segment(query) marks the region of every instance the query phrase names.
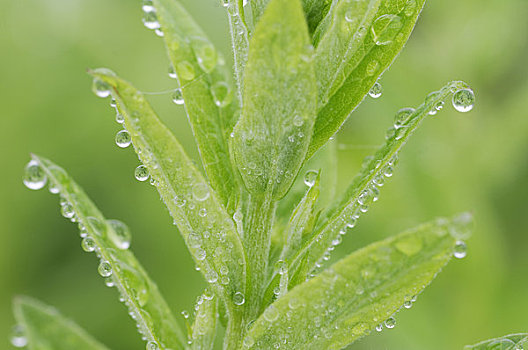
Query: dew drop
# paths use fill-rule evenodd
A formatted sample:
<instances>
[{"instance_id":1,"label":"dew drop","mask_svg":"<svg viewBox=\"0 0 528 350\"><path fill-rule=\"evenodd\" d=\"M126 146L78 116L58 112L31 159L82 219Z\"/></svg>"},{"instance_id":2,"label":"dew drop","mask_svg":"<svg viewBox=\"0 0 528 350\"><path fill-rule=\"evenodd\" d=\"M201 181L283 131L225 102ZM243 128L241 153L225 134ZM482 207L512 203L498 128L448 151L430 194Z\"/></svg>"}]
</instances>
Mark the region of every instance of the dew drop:
<instances>
[{"instance_id":1,"label":"dew drop","mask_svg":"<svg viewBox=\"0 0 528 350\"><path fill-rule=\"evenodd\" d=\"M46 185L47 181L47 177L44 171L40 166L36 160L32 160L25 166L25 173L23 181L24 185L28 188L33 190L37 190L42 189Z\"/></svg>"},{"instance_id":2,"label":"dew drop","mask_svg":"<svg viewBox=\"0 0 528 350\"><path fill-rule=\"evenodd\" d=\"M206 217L207 215L207 209L205 208L201 208L199 211L199 216L202 217Z\"/></svg>"},{"instance_id":3,"label":"dew drop","mask_svg":"<svg viewBox=\"0 0 528 350\"><path fill-rule=\"evenodd\" d=\"M409 301L405 301L403 305L405 307L403 308L409 309L411 308L413 304L412 301L408 300Z\"/></svg>"},{"instance_id":4,"label":"dew drop","mask_svg":"<svg viewBox=\"0 0 528 350\"><path fill-rule=\"evenodd\" d=\"M95 78L93 81L92 86L92 90L96 96L103 98L110 96L111 92L109 84L101 80L102 79Z\"/></svg>"},{"instance_id":5,"label":"dew drop","mask_svg":"<svg viewBox=\"0 0 528 350\"><path fill-rule=\"evenodd\" d=\"M205 250L201 248L197 248L195 252L196 259L199 261L201 261L205 260L206 256L207 255Z\"/></svg>"},{"instance_id":6,"label":"dew drop","mask_svg":"<svg viewBox=\"0 0 528 350\"><path fill-rule=\"evenodd\" d=\"M177 79L177 75L175 71L173 66L171 66L173 65L169 66L168 73L169 78L173 79Z\"/></svg>"},{"instance_id":7,"label":"dew drop","mask_svg":"<svg viewBox=\"0 0 528 350\"><path fill-rule=\"evenodd\" d=\"M376 82L372 87L369 92L369 96L376 99L379 98L382 94L383 89L381 84L378 82Z\"/></svg>"},{"instance_id":8,"label":"dew drop","mask_svg":"<svg viewBox=\"0 0 528 350\"><path fill-rule=\"evenodd\" d=\"M116 134L115 139L116 145L121 148L125 148L129 146L130 146L131 142L132 142L130 134L125 130L121 130Z\"/></svg>"},{"instance_id":9,"label":"dew drop","mask_svg":"<svg viewBox=\"0 0 528 350\"><path fill-rule=\"evenodd\" d=\"M216 105L221 108L225 107L230 104L232 99L232 95L228 84L224 82L216 82L211 88L211 92L213 96Z\"/></svg>"},{"instance_id":10,"label":"dew drop","mask_svg":"<svg viewBox=\"0 0 528 350\"><path fill-rule=\"evenodd\" d=\"M63 217L70 219L74 217L75 216L75 212L73 206L69 203L65 202L67 203L62 204L61 207L61 213Z\"/></svg>"},{"instance_id":11,"label":"dew drop","mask_svg":"<svg viewBox=\"0 0 528 350\"><path fill-rule=\"evenodd\" d=\"M218 61L218 57L217 52L213 45L207 40L204 38L193 38L191 43L197 62L201 69L207 73L211 73L216 66Z\"/></svg>"},{"instance_id":12,"label":"dew drop","mask_svg":"<svg viewBox=\"0 0 528 350\"><path fill-rule=\"evenodd\" d=\"M240 292L236 292L233 296L233 302L234 304L239 306L244 304L245 303L245 299L244 294Z\"/></svg>"},{"instance_id":13,"label":"dew drop","mask_svg":"<svg viewBox=\"0 0 528 350\"><path fill-rule=\"evenodd\" d=\"M181 312L181 316L182 315L184 319L189 319L190 315L188 311L184 310Z\"/></svg>"},{"instance_id":14,"label":"dew drop","mask_svg":"<svg viewBox=\"0 0 528 350\"><path fill-rule=\"evenodd\" d=\"M304 181L305 185L309 187L313 187L314 186L318 176L318 172L314 170L310 170L308 171L307 171L304 177Z\"/></svg>"},{"instance_id":15,"label":"dew drop","mask_svg":"<svg viewBox=\"0 0 528 350\"><path fill-rule=\"evenodd\" d=\"M117 123L119 124L123 124L125 120L124 116L122 115L118 112L116 114L116 118L115 118Z\"/></svg>"},{"instance_id":16,"label":"dew drop","mask_svg":"<svg viewBox=\"0 0 528 350\"><path fill-rule=\"evenodd\" d=\"M139 181L143 182L149 179L150 175L148 170L146 166L142 165L139 165L135 170L135 178Z\"/></svg>"},{"instance_id":17,"label":"dew drop","mask_svg":"<svg viewBox=\"0 0 528 350\"><path fill-rule=\"evenodd\" d=\"M159 344L158 346L157 342L153 341L149 341L146 346L146 350L159 350Z\"/></svg>"},{"instance_id":18,"label":"dew drop","mask_svg":"<svg viewBox=\"0 0 528 350\"><path fill-rule=\"evenodd\" d=\"M381 332L383 330L383 326L382 324L378 324L375 328L377 332Z\"/></svg>"},{"instance_id":19,"label":"dew drop","mask_svg":"<svg viewBox=\"0 0 528 350\"><path fill-rule=\"evenodd\" d=\"M161 27L154 9L153 9L149 11L144 11L143 17L142 20L145 27L149 29L154 30L158 29Z\"/></svg>"},{"instance_id":20,"label":"dew drop","mask_svg":"<svg viewBox=\"0 0 528 350\"><path fill-rule=\"evenodd\" d=\"M86 252L91 252L95 251L96 247L96 244L94 240L90 237L84 237L81 242L81 245L82 249Z\"/></svg>"},{"instance_id":21,"label":"dew drop","mask_svg":"<svg viewBox=\"0 0 528 350\"><path fill-rule=\"evenodd\" d=\"M112 275L112 268L109 262L105 261L103 261L99 264L98 269L98 271L101 276L104 277L108 277Z\"/></svg>"},{"instance_id":22,"label":"dew drop","mask_svg":"<svg viewBox=\"0 0 528 350\"><path fill-rule=\"evenodd\" d=\"M374 42L378 45L387 45L391 43L401 28L402 24L401 18L397 15L391 14L386 14L377 18L374 22L371 28L372 33Z\"/></svg>"},{"instance_id":23,"label":"dew drop","mask_svg":"<svg viewBox=\"0 0 528 350\"><path fill-rule=\"evenodd\" d=\"M152 0L143 0L142 3L142 10L145 12L150 12L155 10Z\"/></svg>"},{"instance_id":24,"label":"dew drop","mask_svg":"<svg viewBox=\"0 0 528 350\"><path fill-rule=\"evenodd\" d=\"M393 317L389 317L384 323L385 327L389 329L391 329L395 327L396 323L396 319Z\"/></svg>"},{"instance_id":25,"label":"dew drop","mask_svg":"<svg viewBox=\"0 0 528 350\"><path fill-rule=\"evenodd\" d=\"M453 107L459 112L463 112L463 113L471 111L473 109L475 101L475 97L473 91L470 89L460 89L453 95L452 102Z\"/></svg>"},{"instance_id":26,"label":"dew drop","mask_svg":"<svg viewBox=\"0 0 528 350\"><path fill-rule=\"evenodd\" d=\"M10 340L12 345L17 348L21 348L25 347L28 343L25 333L25 329L24 326L20 325L15 325L12 330L12 332Z\"/></svg>"},{"instance_id":27,"label":"dew drop","mask_svg":"<svg viewBox=\"0 0 528 350\"><path fill-rule=\"evenodd\" d=\"M184 104L184 100L183 95L181 89L176 89L172 94L172 96L171 97L173 102L177 105L182 105Z\"/></svg>"},{"instance_id":28,"label":"dew drop","mask_svg":"<svg viewBox=\"0 0 528 350\"><path fill-rule=\"evenodd\" d=\"M266 320L270 322L273 322L277 320L279 315L278 311L277 310L274 305L270 305L264 312L263 315Z\"/></svg>"},{"instance_id":29,"label":"dew drop","mask_svg":"<svg viewBox=\"0 0 528 350\"><path fill-rule=\"evenodd\" d=\"M454 257L460 259L466 257L467 253L467 246L465 242L461 241L457 241L455 244L453 252Z\"/></svg>"},{"instance_id":30,"label":"dew drop","mask_svg":"<svg viewBox=\"0 0 528 350\"><path fill-rule=\"evenodd\" d=\"M406 125L410 118L416 110L413 108L401 108L396 114L394 118L394 128L398 129Z\"/></svg>"},{"instance_id":31,"label":"dew drop","mask_svg":"<svg viewBox=\"0 0 528 350\"><path fill-rule=\"evenodd\" d=\"M190 62L186 61L181 61L183 62L178 63L177 68L178 75L181 79L186 80L191 80L195 78L195 70L193 66Z\"/></svg>"},{"instance_id":32,"label":"dew drop","mask_svg":"<svg viewBox=\"0 0 528 350\"><path fill-rule=\"evenodd\" d=\"M192 190L193 197L198 201L202 202L208 199L210 195L209 189L206 183L197 183L193 185Z\"/></svg>"},{"instance_id":33,"label":"dew drop","mask_svg":"<svg viewBox=\"0 0 528 350\"><path fill-rule=\"evenodd\" d=\"M212 283L216 283L218 279L218 276L217 272L211 269L211 270L208 271L205 276L207 281L207 282Z\"/></svg>"},{"instance_id":34,"label":"dew drop","mask_svg":"<svg viewBox=\"0 0 528 350\"><path fill-rule=\"evenodd\" d=\"M107 220L108 225L113 229L108 232L110 238L117 248L124 250L129 249L131 242L131 234L129 229L127 225L121 221L113 219L114 220Z\"/></svg>"}]
</instances>

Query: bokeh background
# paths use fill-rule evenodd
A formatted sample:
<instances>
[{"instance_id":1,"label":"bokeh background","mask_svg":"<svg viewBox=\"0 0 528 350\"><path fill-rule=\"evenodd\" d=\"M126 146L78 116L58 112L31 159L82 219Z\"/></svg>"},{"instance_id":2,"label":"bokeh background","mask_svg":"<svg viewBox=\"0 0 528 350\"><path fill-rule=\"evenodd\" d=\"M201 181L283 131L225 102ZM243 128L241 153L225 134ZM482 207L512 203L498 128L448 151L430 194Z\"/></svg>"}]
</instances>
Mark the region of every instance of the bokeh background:
<instances>
[{"instance_id":1,"label":"bokeh background","mask_svg":"<svg viewBox=\"0 0 528 350\"><path fill-rule=\"evenodd\" d=\"M434 217L472 210L477 223L466 260L453 261L421 296L413 309L397 314L397 327L367 337L353 345L349 349L439 350L456 349L484 338L528 330L528 163L528 2L524 0L436 0L428 3L405 50L381 81L385 90L380 100L366 99L338 135L340 165L339 184L344 187L360 167L362 159L381 143L397 109L419 104L427 93L456 78L469 82L477 94L475 110L464 115L448 108L426 121L407 146L392 180L383 188L380 200L339 248L335 257ZM204 284L153 187L135 182L132 171L139 163L132 151L117 149L113 140L118 128L107 102L96 98L90 91L91 80L85 72L87 67L110 67L145 91L156 92L174 88L174 82L167 77L168 62L160 39L141 25L140 0L0 0L0 146L1 152L0 217L0 348L6 349L13 320L10 303L15 294L26 294L52 303L112 349L141 349L145 348L114 289L106 288L96 272L97 260L81 251L76 227L60 216L56 197L44 191L35 193L22 186L22 173L32 151L52 159L64 167L82 185L108 217L124 220L133 229L133 250L160 287L176 313L190 308ZM210 0L182 0L228 57L229 43L224 9ZM197 154L182 108L172 104L168 94L151 95L155 107L194 158Z\"/></svg>"}]
</instances>

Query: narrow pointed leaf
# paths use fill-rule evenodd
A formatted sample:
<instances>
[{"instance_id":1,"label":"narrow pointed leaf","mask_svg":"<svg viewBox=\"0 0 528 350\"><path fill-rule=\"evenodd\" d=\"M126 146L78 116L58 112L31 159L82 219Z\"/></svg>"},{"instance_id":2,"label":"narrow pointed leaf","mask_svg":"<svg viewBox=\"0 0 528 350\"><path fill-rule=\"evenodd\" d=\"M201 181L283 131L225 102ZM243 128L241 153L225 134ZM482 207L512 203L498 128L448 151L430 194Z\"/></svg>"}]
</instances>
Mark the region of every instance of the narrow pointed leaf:
<instances>
[{"instance_id":1,"label":"narrow pointed leaf","mask_svg":"<svg viewBox=\"0 0 528 350\"><path fill-rule=\"evenodd\" d=\"M195 318L192 329L191 348L193 350L212 350L214 345L214 341L216 333L217 315L217 300L211 293L211 296L203 295L199 297L200 302L197 304Z\"/></svg>"},{"instance_id":2,"label":"narrow pointed leaf","mask_svg":"<svg viewBox=\"0 0 528 350\"><path fill-rule=\"evenodd\" d=\"M334 64L342 66L342 70L337 70L339 79L325 87L324 91L331 87L323 96L323 103L318 106L318 113L314 128L314 135L310 144L309 155L311 155L324 144L338 131L349 115L360 103L380 76L392 63L407 41L415 25L425 0L398 1L388 0L383 0L377 12L370 23L364 22L356 31L357 35L363 33L360 44L354 47L353 54L349 51L346 56L348 58L343 66L341 59L335 60ZM329 32L321 40L317 48L317 55L325 55L322 51L327 49L326 41L336 40ZM340 13L335 16L334 21L346 22L346 14Z\"/></svg>"},{"instance_id":3,"label":"narrow pointed leaf","mask_svg":"<svg viewBox=\"0 0 528 350\"><path fill-rule=\"evenodd\" d=\"M379 189L384 183L386 178L391 176L396 162L398 154L409 138L429 113L444 105L447 100L458 90L467 88L467 84L460 82L451 82L439 91L429 94L424 103L415 109L403 109L398 113L402 119L397 121L398 129L391 127L388 132L388 138L386 142L375 154L372 158L368 158L363 168L353 181L339 201L326 213L323 220L314 233L312 239L307 242L303 248L291 262L290 269L294 270L296 276L293 280L293 284L302 282L329 248L333 245L333 241L348 227L353 227L360 215L366 212L371 204L378 199Z\"/></svg>"},{"instance_id":4,"label":"narrow pointed leaf","mask_svg":"<svg viewBox=\"0 0 528 350\"><path fill-rule=\"evenodd\" d=\"M242 244L232 221L218 199L216 194L209 186L169 129L160 121L142 94L127 82L113 75L93 72L94 77L102 80L111 86L119 110L124 117L124 125L130 134L134 148L143 164L147 167L152 181L168 209L185 241L197 265L207 281L212 284L216 294L226 303L231 316L236 319L237 308L233 305L231 298L236 292L245 291L245 262Z\"/></svg>"},{"instance_id":5,"label":"narrow pointed leaf","mask_svg":"<svg viewBox=\"0 0 528 350\"><path fill-rule=\"evenodd\" d=\"M237 166L250 193L258 197L265 193L272 193L272 199L277 200L284 196L290 187L305 159L307 149L311 136L315 112L316 90L312 54L305 20L299 0L272 0L258 25L252 38L248 64L245 71L245 77L242 116L236 126L231 144Z\"/></svg>"},{"instance_id":6,"label":"narrow pointed leaf","mask_svg":"<svg viewBox=\"0 0 528 350\"><path fill-rule=\"evenodd\" d=\"M249 48L249 39L250 35L249 30L252 29L247 22L242 0L229 0L227 10L231 37L232 49L234 57L234 68L237 85L237 98L242 105L241 99L243 88L243 82L244 70L247 63Z\"/></svg>"},{"instance_id":7,"label":"narrow pointed leaf","mask_svg":"<svg viewBox=\"0 0 528 350\"><path fill-rule=\"evenodd\" d=\"M464 347L465 350L521 350L525 348L528 344L528 333L520 333L518 334L514 334L508 335L501 337L487 340L474 345L469 345Z\"/></svg>"},{"instance_id":8,"label":"narrow pointed leaf","mask_svg":"<svg viewBox=\"0 0 528 350\"><path fill-rule=\"evenodd\" d=\"M314 278L296 287L266 309L246 336L245 343L250 344L249 349L270 349L275 344L281 343L281 349L341 349L370 332L380 323L388 319L402 307L404 303L408 303L428 285L452 257L456 239L450 234L453 221L447 220L437 220L404 233L373 244L355 252L330 267Z\"/></svg>"},{"instance_id":9,"label":"narrow pointed leaf","mask_svg":"<svg viewBox=\"0 0 528 350\"><path fill-rule=\"evenodd\" d=\"M94 339L76 324L63 316L54 308L28 297L17 297L14 301L14 314L19 326L23 332L23 336L27 342L27 349L30 350L105 350L109 349Z\"/></svg>"},{"instance_id":10,"label":"narrow pointed leaf","mask_svg":"<svg viewBox=\"0 0 528 350\"><path fill-rule=\"evenodd\" d=\"M318 88L319 105L323 106L327 103L329 98L341 87L343 83L357 64L361 56L356 53L364 46L367 35L367 29L374 20L380 6L382 0L363 0L354 2L340 1L332 10L332 19L331 24L318 46L316 51L315 60Z\"/></svg>"},{"instance_id":11,"label":"narrow pointed leaf","mask_svg":"<svg viewBox=\"0 0 528 350\"><path fill-rule=\"evenodd\" d=\"M119 237L114 225L104 217L78 184L61 168L50 161L41 157L33 156L44 171L50 181L59 192L65 203L71 207L75 220L79 225L82 235L86 236L83 241L84 250L95 251L100 259L99 271L106 276L108 282L116 287L137 324L139 332L149 341L157 343L161 349L184 349L185 338L170 310L155 284L149 277L131 251L124 248L115 237Z\"/></svg>"},{"instance_id":12,"label":"narrow pointed leaf","mask_svg":"<svg viewBox=\"0 0 528 350\"><path fill-rule=\"evenodd\" d=\"M229 80L223 58L201 29L177 0L154 0L156 11L163 32L168 54L178 79L185 107L200 153L204 167L211 185L224 205L228 205L229 201L233 206L237 194L234 173L229 154L227 141L236 121L236 112L237 106L233 102L234 91Z\"/></svg>"}]
</instances>

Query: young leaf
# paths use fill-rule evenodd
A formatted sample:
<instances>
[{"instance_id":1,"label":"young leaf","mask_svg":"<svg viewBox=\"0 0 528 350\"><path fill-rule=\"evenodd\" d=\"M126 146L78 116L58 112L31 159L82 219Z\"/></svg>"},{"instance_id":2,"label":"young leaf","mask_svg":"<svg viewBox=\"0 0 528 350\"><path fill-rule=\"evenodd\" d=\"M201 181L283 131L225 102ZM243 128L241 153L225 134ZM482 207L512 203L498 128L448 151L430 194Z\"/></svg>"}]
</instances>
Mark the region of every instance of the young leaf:
<instances>
[{"instance_id":1,"label":"young leaf","mask_svg":"<svg viewBox=\"0 0 528 350\"><path fill-rule=\"evenodd\" d=\"M308 145L310 141L315 113L316 87L311 48L305 20L299 0L272 0L258 25L252 38L248 62L245 72L245 77L242 115L235 127L231 145L235 161L249 192L256 196L271 192L273 200L278 200L286 194L304 161Z\"/></svg>"},{"instance_id":2,"label":"young leaf","mask_svg":"<svg viewBox=\"0 0 528 350\"><path fill-rule=\"evenodd\" d=\"M524 346L528 345L528 333L520 333L518 334L513 334L505 336L484 341L474 345L469 345L464 347L465 350L520 350L524 349Z\"/></svg>"},{"instance_id":3,"label":"young leaf","mask_svg":"<svg viewBox=\"0 0 528 350\"><path fill-rule=\"evenodd\" d=\"M87 251L95 251L100 259L99 272L106 280L108 285L115 286L129 309L129 313L136 322L140 333L150 342L158 345L160 349L183 349L185 344L185 338L170 310L155 284L150 278L132 253L127 249L128 245L121 239L126 237L117 231L123 226L116 226L115 221L106 220L101 213L80 187L64 170L50 161L41 157L33 155L33 159L42 169L50 182L61 196L63 208L68 207L68 211L79 225L83 239L83 249Z\"/></svg>"},{"instance_id":4,"label":"young leaf","mask_svg":"<svg viewBox=\"0 0 528 350\"><path fill-rule=\"evenodd\" d=\"M225 205L233 205L237 194L234 173L228 150L228 139L235 122L234 117L237 106L232 103L234 93L229 81L223 59L204 33L187 12L176 0L155 0L156 13L163 31L168 54L180 84L180 90L186 110L200 153L207 176L220 201Z\"/></svg>"},{"instance_id":5,"label":"young leaf","mask_svg":"<svg viewBox=\"0 0 528 350\"><path fill-rule=\"evenodd\" d=\"M234 68L237 85L237 97L242 105L241 100L243 88L243 79L244 69L247 63L249 48L249 30L248 26L242 1L238 0L229 0L228 5L228 17L231 36L232 48L234 59Z\"/></svg>"},{"instance_id":6,"label":"young leaf","mask_svg":"<svg viewBox=\"0 0 528 350\"><path fill-rule=\"evenodd\" d=\"M232 221L219 201L216 194L209 186L174 136L158 118L142 94L127 82L111 74L94 71L93 76L111 86L119 110L124 117L124 126L129 133L136 152L149 173L153 184L157 187L159 193L180 231L197 265L207 281L213 286L216 295L220 296L227 305L227 309L232 320L236 322L239 309L232 301L233 294L245 291L245 260L242 244Z\"/></svg>"},{"instance_id":7,"label":"young leaf","mask_svg":"<svg viewBox=\"0 0 528 350\"><path fill-rule=\"evenodd\" d=\"M415 109L407 108L400 110L395 117L395 125L398 129L391 127L388 132L386 144L381 147L372 158L367 158L365 165L339 201L327 212L311 238L291 261L290 266L291 274L295 274L294 284L302 282L329 248L335 244L338 236L346 231L347 227L354 227L360 215L368 211L369 206L378 199L380 187L384 184L385 178L392 176L393 170L398 154L409 138L427 116L432 113L436 113L456 91L467 88L467 84L460 82L451 82L439 91L431 93L426 97L425 102Z\"/></svg>"},{"instance_id":8,"label":"young leaf","mask_svg":"<svg viewBox=\"0 0 528 350\"><path fill-rule=\"evenodd\" d=\"M353 47L353 52L346 51L346 62L341 62L345 57L335 60L333 64L342 68L333 70L338 74L338 79L327 86L323 86L325 91L331 87L323 96L323 103L318 106L318 113L314 128L314 132L308 154L310 156L336 133L349 115L360 103L380 76L390 65L402 49L412 31L424 4L425 0L399 1L383 0L377 12L374 17L366 16L372 21L364 21L362 26L357 27L358 45ZM330 33L322 38L317 48L317 55L324 55L324 50L337 47L331 43L335 38ZM346 13L341 13L334 15L332 12L333 20L346 24ZM332 9L341 9L341 6L336 6ZM329 46L324 41L331 41Z\"/></svg>"},{"instance_id":9,"label":"young leaf","mask_svg":"<svg viewBox=\"0 0 528 350\"><path fill-rule=\"evenodd\" d=\"M107 347L101 344L94 339L76 324L59 314L58 310L26 296L14 298L14 314L22 333L18 339L17 347L23 347L26 342L29 350L107 350Z\"/></svg>"},{"instance_id":10,"label":"young leaf","mask_svg":"<svg viewBox=\"0 0 528 350\"><path fill-rule=\"evenodd\" d=\"M308 25L309 32L313 34L318 26L330 9L332 4L332 0L303 0L302 2L304 11Z\"/></svg>"},{"instance_id":11,"label":"young leaf","mask_svg":"<svg viewBox=\"0 0 528 350\"><path fill-rule=\"evenodd\" d=\"M247 349L270 349L275 344L281 343L281 349L340 349L367 334L379 324L394 315L404 304L412 301L433 279L453 256L456 238L451 235L453 220L439 220L419 226L410 231L370 245L353 253L330 267L314 278L296 287L267 308L255 323L244 340Z\"/></svg>"},{"instance_id":12,"label":"young leaf","mask_svg":"<svg viewBox=\"0 0 528 350\"><path fill-rule=\"evenodd\" d=\"M217 313L217 300L212 293L206 292L198 298L198 302L196 306L196 311L195 318L192 329L191 348L193 350L208 350L213 349L214 341L216 333Z\"/></svg>"}]
</instances>

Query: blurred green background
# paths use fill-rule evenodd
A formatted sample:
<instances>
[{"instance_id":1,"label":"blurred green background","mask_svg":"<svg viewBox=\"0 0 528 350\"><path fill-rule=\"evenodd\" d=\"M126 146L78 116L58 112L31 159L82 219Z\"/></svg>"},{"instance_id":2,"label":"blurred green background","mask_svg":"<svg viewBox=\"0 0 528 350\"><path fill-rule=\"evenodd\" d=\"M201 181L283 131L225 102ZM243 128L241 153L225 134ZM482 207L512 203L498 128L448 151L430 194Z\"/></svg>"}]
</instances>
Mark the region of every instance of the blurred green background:
<instances>
[{"instance_id":1,"label":"blurred green background","mask_svg":"<svg viewBox=\"0 0 528 350\"><path fill-rule=\"evenodd\" d=\"M333 258L434 217L471 209L478 223L465 260L453 261L421 296L413 309L397 314L397 328L369 336L349 348L354 349L456 349L484 338L528 330L528 112L528 20L527 0L436 0L428 3L405 50L381 80L385 91L379 100L366 99L339 134L340 185L344 187L360 167L362 158L380 144L396 110L421 103L424 96L453 78L468 81L477 94L475 110L463 115L450 108L427 120L403 152L395 176L383 189L380 201L345 240ZM118 129L112 110L90 92L91 79L85 73L86 67L110 67L145 91L162 91L175 87L167 75L168 62L160 39L142 26L139 0L0 0L0 145L3 152L0 191L0 348L7 348L12 319L10 301L15 294L28 294L56 306L112 349L140 349L144 347L114 289L106 288L96 272L97 260L81 251L76 227L60 217L57 198L44 191L35 193L22 186L22 172L31 151L50 158L64 167L83 186L107 216L127 222L134 233L133 250L156 281L176 313L189 308L204 285L154 188L134 181L133 170L139 163L132 151L117 149L113 140ZM182 0L228 57L229 45L224 9L209 0ZM168 94L151 96L164 121L172 128L192 156L198 156L182 108L172 104Z\"/></svg>"}]
</instances>

